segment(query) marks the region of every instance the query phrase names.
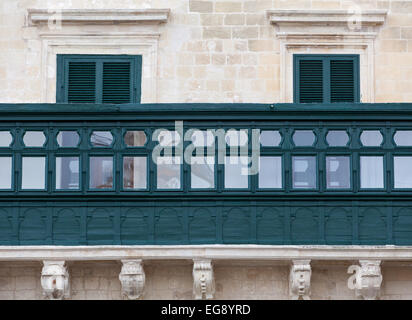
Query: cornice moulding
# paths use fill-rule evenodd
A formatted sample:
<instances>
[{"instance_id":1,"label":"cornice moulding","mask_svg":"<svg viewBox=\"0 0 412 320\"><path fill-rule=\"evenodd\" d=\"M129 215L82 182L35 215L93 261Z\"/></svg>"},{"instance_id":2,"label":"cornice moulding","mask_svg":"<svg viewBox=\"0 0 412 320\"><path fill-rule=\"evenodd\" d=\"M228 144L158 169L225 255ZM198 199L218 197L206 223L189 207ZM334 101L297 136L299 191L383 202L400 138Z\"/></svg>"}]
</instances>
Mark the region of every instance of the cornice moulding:
<instances>
[{"instance_id":1,"label":"cornice moulding","mask_svg":"<svg viewBox=\"0 0 412 320\"><path fill-rule=\"evenodd\" d=\"M94 24L109 24L132 23L145 23L158 24L167 22L170 13L170 9L138 9L132 10L118 9L114 10L106 9L65 9L61 10L33 9L28 9L27 14L27 21L29 26L47 24L51 21L58 19L61 23Z\"/></svg>"},{"instance_id":2,"label":"cornice moulding","mask_svg":"<svg viewBox=\"0 0 412 320\"><path fill-rule=\"evenodd\" d=\"M356 19L366 26L373 26L382 25L385 21L387 14L387 10L369 10L361 11L360 14L354 13L347 10L267 10L268 17L271 23L280 25L285 24L323 25L329 26L345 24L356 15Z\"/></svg>"}]
</instances>

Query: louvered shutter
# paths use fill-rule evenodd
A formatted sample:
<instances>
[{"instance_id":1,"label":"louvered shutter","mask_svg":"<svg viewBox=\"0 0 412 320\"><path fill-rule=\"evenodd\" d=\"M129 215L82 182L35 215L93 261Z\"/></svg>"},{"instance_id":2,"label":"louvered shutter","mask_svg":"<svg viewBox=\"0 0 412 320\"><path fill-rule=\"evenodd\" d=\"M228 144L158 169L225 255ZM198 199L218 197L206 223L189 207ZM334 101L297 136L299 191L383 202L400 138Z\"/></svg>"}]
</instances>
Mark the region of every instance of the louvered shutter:
<instances>
[{"instance_id":1,"label":"louvered shutter","mask_svg":"<svg viewBox=\"0 0 412 320\"><path fill-rule=\"evenodd\" d=\"M330 70L331 102L355 102L355 88L354 65L354 60L330 60Z\"/></svg>"},{"instance_id":2,"label":"louvered shutter","mask_svg":"<svg viewBox=\"0 0 412 320\"><path fill-rule=\"evenodd\" d=\"M299 101L301 103L323 103L323 60L299 60Z\"/></svg>"},{"instance_id":3,"label":"louvered shutter","mask_svg":"<svg viewBox=\"0 0 412 320\"><path fill-rule=\"evenodd\" d=\"M131 102L131 62L103 62L103 93L102 102L105 103L118 104Z\"/></svg>"},{"instance_id":4,"label":"louvered shutter","mask_svg":"<svg viewBox=\"0 0 412 320\"><path fill-rule=\"evenodd\" d=\"M80 103L103 103L112 104L133 103L140 102L141 88L141 80L142 56L116 55L58 55L57 94L57 102Z\"/></svg>"},{"instance_id":5,"label":"louvered shutter","mask_svg":"<svg viewBox=\"0 0 412 320\"><path fill-rule=\"evenodd\" d=\"M96 62L78 62L70 61L68 64L68 81L67 86L68 94L67 99L69 103L96 103Z\"/></svg>"}]
</instances>

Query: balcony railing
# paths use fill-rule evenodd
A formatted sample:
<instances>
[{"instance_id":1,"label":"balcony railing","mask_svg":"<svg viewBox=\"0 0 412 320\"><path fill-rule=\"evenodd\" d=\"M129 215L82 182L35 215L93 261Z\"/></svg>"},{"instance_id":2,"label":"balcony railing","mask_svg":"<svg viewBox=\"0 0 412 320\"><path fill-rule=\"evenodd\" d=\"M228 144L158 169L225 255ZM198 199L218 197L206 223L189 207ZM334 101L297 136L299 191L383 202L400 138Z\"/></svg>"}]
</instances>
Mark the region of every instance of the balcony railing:
<instances>
[{"instance_id":1,"label":"balcony railing","mask_svg":"<svg viewBox=\"0 0 412 320\"><path fill-rule=\"evenodd\" d=\"M389 244L412 245L412 104L297 105L223 104L93 105L36 104L0 106L0 245L161 244L251 243L266 244Z\"/></svg>"}]
</instances>

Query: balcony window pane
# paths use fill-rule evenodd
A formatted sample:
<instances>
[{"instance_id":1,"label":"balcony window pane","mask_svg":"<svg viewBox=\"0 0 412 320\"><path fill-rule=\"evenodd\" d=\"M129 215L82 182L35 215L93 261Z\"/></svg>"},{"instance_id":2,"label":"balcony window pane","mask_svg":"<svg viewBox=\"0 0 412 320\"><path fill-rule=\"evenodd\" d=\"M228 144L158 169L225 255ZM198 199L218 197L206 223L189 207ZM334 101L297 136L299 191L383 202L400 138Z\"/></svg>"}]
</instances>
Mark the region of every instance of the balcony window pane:
<instances>
[{"instance_id":1,"label":"balcony window pane","mask_svg":"<svg viewBox=\"0 0 412 320\"><path fill-rule=\"evenodd\" d=\"M248 142L248 136L247 129L243 129L239 130L231 129L226 133L225 138L226 142L228 146L243 146L247 144Z\"/></svg>"},{"instance_id":2,"label":"balcony window pane","mask_svg":"<svg viewBox=\"0 0 412 320\"><path fill-rule=\"evenodd\" d=\"M297 130L293 135L293 141L296 147L297 146L313 146L313 145L315 142L315 136L312 130Z\"/></svg>"},{"instance_id":3,"label":"balcony window pane","mask_svg":"<svg viewBox=\"0 0 412 320\"><path fill-rule=\"evenodd\" d=\"M140 157L123 157L123 188L127 190L131 190L146 189L147 187L147 158L142 156Z\"/></svg>"},{"instance_id":4,"label":"balcony window pane","mask_svg":"<svg viewBox=\"0 0 412 320\"><path fill-rule=\"evenodd\" d=\"M46 139L44 133L40 131L27 131L24 135L23 140L26 147L43 147L45 143Z\"/></svg>"},{"instance_id":5,"label":"balcony window pane","mask_svg":"<svg viewBox=\"0 0 412 320\"><path fill-rule=\"evenodd\" d=\"M124 137L125 144L130 147L141 147L145 145L146 141L146 135L144 131L127 131Z\"/></svg>"},{"instance_id":6,"label":"balcony window pane","mask_svg":"<svg viewBox=\"0 0 412 320\"><path fill-rule=\"evenodd\" d=\"M56 189L60 190L63 189L79 189L79 157L56 157Z\"/></svg>"},{"instance_id":7,"label":"balcony window pane","mask_svg":"<svg viewBox=\"0 0 412 320\"><path fill-rule=\"evenodd\" d=\"M346 156L327 156L326 159L326 169L327 189L350 189L350 157Z\"/></svg>"},{"instance_id":8,"label":"balcony window pane","mask_svg":"<svg viewBox=\"0 0 412 320\"><path fill-rule=\"evenodd\" d=\"M103 156L95 156L90 158L90 179L89 184L91 189L113 189L113 157Z\"/></svg>"},{"instance_id":9,"label":"balcony window pane","mask_svg":"<svg viewBox=\"0 0 412 320\"><path fill-rule=\"evenodd\" d=\"M12 185L12 157L0 157L0 189L11 189Z\"/></svg>"},{"instance_id":10,"label":"balcony window pane","mask_svg":"<svg viewBox=\"0 0 412 320\"><path fill-rule=\"evenodd\" d=\"M248 173L248 157L244 156L226 156L225 159L225 188L231 189L234 188L248 188L248 182L249 178Z\"/></svg>"},{"instance_id":11,"label":"balcony window pane","mask_svg":"<svg viewBox=\"0 0 412 320\"><path fill-rule=\"evenodd\" d=\"M281 136L279 132L279 131L268 130L266 131L262 131L260 134L260 142L263 147L276 147L280 145L281 140Z\"/></svg>"},{"instance_id":12,"label":"balcony window pane","mask_svg":"<svg viewBox=\"0 0 412 320\"><path fill-rule=\"evenodd\" d=\"M361 188L365 189L369 189L384 188L384 179L383 172L384 174L383 165L383 156L360 156L360 182Z\"/></svg>"},{"instance_id":13,"label":"balcony window pane","mask_svg":"<svg viewBox=\"0 0 412 320\"><path fill-rule=\"evenodd\" d=\"M374 146L379 146L382 144L383 138L383 137L380 131L378 130L367 130L363 131L360 138L363 146L371 147Z\"/></svg>"},{"instance_id":14,"label":"balcony window pane","mask_svg":"<svg viewBox=\"0 0 412 320\"><path fill-rule=\"evenodd\" d=\"M412 157L408 156L397 156L395 157L394 158L394 184L395 188L412 188Z\"/></svg>"},{"instance_id":15,"label":"balcony window pane","mask_svg":"<svg viewBox=\"0 0 412 320\"><path fill-rule=\"evenodd\" d=\"M6 131L0 131L0 147L9 147L12 142L12 136L10 132Z\"/></svg>"},{"instance_id":16,"label":"balcony window pane","mask_svg":"<svg viewBox=\"0 0 412 320\"><path fill-rule=\"evenodd\" d=\"M57 136L57 140L59 147L71 147L73 148L78 146L79 142L79 136L77 132L75 131L61 131Z\"/></svg>"},{"instance_id":17,"label":"balcony window pane","mask_svg":"<svg viewBox=\"0 0 412 320\"><path fill-rule=\"evenodd\" d=\"M259 158L259 188L282 188L282 157L278 156L274 157L268 156L263 156Z\"/></svg>"},{"instance_id":18,"label":"balcony window pane","mask_svg":"<svg viewBox=\"0 0 412 320\"><path fill-rule=\"evenodd\" d=\"M111 132L109 131L94 131L91 136L91 144L95 147L109 147L112 145L113 141L113 136Z\"/></svg>"},{"instance_id":19,"label":"balcony window pane","mask_svg":"<svg viewBox=\"0 0 412 320\"><path fill-rule=\"evenodd\" d=\"M191 138L193 145L197 147L201 147L212 146L215 140L214 134L210 131L205 131L197 130L195 131L194 131Z\"/></svg>"},{"instance_id":20,"label":"balcony window pane","mask_svg":"<svg viewBox=\"0 0 412 320\"><path fill-rule=\"evenodd\" d=\"M179 144L181 138L179 133L177 131L163 130L159 133L158 138L159 144L164 147L169 146L169 147L176 146Z\"/></svg>"},{"instance_id":21,"label":"balcony window pane","mask_svg":"<svg viewBox=\"0 0 412 320\"><path fill-rule=\"evenodd\" d=\"M41 190L45 189L45 185L46 157L22 157L22 189L30 189Z\"/></svg>"},{"instance_id":22,"label":"balcony window pane","mask_svg":"<svg viewBox=\"0 0 412 320\"><path fill-rule=\"evenodd\" d=\"M329 131L326 138L328 145L334 147L343 147L347 145L349 141L349 137L346 131L342 130L336 130L334 131Z\"/></svg>"},{"instance_id":23,"label":"balcony window pane","mask_svg":"<svg viewBox=\"0 0 412 320\"><path fill-rule=\"evenodd\" d=\"M157 189L181 189L181 157L157 157Z\"/></svg>"},{"instance_id":24,"label":"balcony window pane","mask_svg":"<svg viewBox=\"0 0 412 320\"><path fill-rule=\"evenodd\" d=\"M412 146L412 131L409 131L406 130L402 131L397 131L394 137L394 140L397 146Z\"/></svg>"},{"instance_id":25,"label":"balcony window pane","mask_svg":"<svg viewBox=\"0 0 412 320\"><path fill-rule=\"evenodd\" d=\"M196 189L210 189L215 187L215 182L214 184L215 176L214 171L215 165L215 161L214 157L192 157L191 160L192 161L191 166L191 188Z\"/></svg>"},{"instance_id":26,"label":"balcony window pane","mask_svg":"<svg viewBox=\"0 0 412 320\"><path fill-rule=\"evenodd\" d=\"M293 183L293 188L298 189L315 189L316 187L317 172L316 167L316 156L293 156L292 159Z\"/></svg>"}]
</instances>

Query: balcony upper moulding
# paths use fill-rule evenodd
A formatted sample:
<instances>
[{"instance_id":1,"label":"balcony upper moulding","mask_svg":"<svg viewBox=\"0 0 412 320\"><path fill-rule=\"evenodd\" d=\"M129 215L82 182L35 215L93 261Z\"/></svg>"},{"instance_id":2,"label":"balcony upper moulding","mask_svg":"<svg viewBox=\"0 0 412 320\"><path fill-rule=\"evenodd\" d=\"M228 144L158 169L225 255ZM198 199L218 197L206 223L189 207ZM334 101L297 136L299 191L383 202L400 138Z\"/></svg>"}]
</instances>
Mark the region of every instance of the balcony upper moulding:
<instances>
[{"instance_id":1,"label":"balcony upper moulding","mask_svg":"<svg viewBox=\"0 0 412 320\"><path fill-rule=\"evenodd\" d=\"M278 26L277 37L295 37L299 38L304 37L335 36L344 35L350 37L356 37L356 35L364 35L376 36L379 27L384 24L387 14L387 10L367 10L356 12L345 10L268 10L267 15L271 23Z\"/></svg>"},{"instance_id":2,"label":"balcony upper moulding","mask_svg":"<svg viewBox=\"0 0 412 320\"><path fill-rule=\"evenodd\" d=\"M33 26L47 24L51 21L59 20L63 24L110 24L133 23L158 24L167 22L170 13L170 9L132 9L134 10L122 9L111 10L107 9L65 9L61 10L33 9L28 9L27 14L27 22L28 26Z\"/></svg>"}]
</instances>

